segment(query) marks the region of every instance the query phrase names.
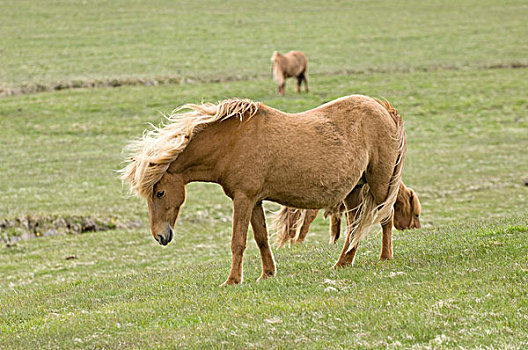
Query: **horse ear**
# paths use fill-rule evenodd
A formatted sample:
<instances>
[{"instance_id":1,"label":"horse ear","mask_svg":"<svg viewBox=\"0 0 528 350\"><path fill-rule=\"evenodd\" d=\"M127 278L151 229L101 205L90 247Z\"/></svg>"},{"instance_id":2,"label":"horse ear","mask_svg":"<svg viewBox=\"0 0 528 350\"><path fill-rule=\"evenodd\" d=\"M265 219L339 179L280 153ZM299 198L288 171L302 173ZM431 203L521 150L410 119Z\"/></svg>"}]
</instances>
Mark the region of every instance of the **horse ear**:
<instances>
[{"instance_id":1,"label":"horse ear","mask_svg":"<svg viewBox=\"0 0 528 350\"><path fill-rule=\"evenodd\" d=\"M411 214L416 210L414 201L415 193L413 189L408 187L406 189L409 195L408 199L408 203Z\"/></svg>"},{"instance_id":2,"label":"horse ear","mask_svg":"<svg viewBox=\"0 0 528 350\"><path fill-rule=\"evenodd\" d=\"M421 205L420 203L417 195L413 189L409 188L410 192L410 202L413 209L415 211L421 212Z\"/></svg>"}]
</instances>

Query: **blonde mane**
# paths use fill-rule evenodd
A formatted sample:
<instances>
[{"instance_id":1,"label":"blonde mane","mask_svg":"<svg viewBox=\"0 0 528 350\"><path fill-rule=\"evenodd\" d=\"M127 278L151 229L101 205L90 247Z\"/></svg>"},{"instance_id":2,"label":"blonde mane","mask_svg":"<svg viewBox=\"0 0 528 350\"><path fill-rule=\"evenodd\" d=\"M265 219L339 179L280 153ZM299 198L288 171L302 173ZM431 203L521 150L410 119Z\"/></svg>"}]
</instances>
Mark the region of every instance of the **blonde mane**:
<instances>
[{"instance_id":1,"label":"blonde mane","mask_svg":"<svg viewBox=\"0 0 528 350\"><path fill-rule=\"evenodd\" d=\"M154 185L160 180L171 164L183 151L195 135L206 126L213 123L235 117L241 121L246 112L251 117L256 114L261 104L247 99L228 99L214 104L208 103L200 105L186 104L175 110L176 112L186 109L192 110L185 113L179 113L168 116L166 124L146 131L141 139L130 143L127 148L130 153L129 163L121 170L120 179L129 183L131 191L145 198L150 197L153 191Z\"/></svg>"}]
</instances>

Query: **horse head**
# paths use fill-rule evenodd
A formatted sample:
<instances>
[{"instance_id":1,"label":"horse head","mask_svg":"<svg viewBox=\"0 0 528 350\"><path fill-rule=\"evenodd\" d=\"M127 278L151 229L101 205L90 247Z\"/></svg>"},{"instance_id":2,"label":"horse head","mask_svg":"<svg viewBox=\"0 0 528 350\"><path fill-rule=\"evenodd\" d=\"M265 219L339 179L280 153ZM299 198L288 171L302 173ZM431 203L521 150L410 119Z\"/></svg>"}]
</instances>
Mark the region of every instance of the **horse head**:
<instances>
[{"instance_id":1,"label":"horse head","mask_svg":"<svg viewBox=\"0 0 528 350\"><path fill-rule=\"evenodd\" d=\"M181 206L185 199L185 184L180 174L173 174L166 172L162 177L159 182L155 184L152 195L147 200L151 232L154 238L162 245L166 245L172 240L174 233L173 228L178 216Z\"/></svg>"},{"instance_id":2,"label":"horse head","mask_svg":"<svg viewBox=\"0 0 528 350\"><path fill-rule=\"evenodd\" d=\"M394 227L399 230L421 228L420 218L421 206L418 196L412 188L407 187L401 182L399 194L394 206Z\"/></svg>"}]
</instances>

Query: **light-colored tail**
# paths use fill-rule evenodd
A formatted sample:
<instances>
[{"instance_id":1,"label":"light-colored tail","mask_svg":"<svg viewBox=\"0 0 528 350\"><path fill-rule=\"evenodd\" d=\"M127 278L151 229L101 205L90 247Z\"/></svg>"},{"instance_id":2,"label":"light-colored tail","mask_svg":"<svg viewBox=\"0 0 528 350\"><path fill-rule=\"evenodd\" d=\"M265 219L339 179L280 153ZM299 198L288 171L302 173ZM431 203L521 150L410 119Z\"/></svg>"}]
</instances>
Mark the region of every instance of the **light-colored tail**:
<instances>
[{"instance_id":1,"label":"light-colored tail","mask_svg":"<svg viewBox=\"0 0 528 350\"><path fill-rule=\"evenodd\" d=\"M307 213L307 210L303 209L298 209L282 206L280 210L276 214L273 220L273 228L276 232L276 238L275 242L278 248L280 248L289 241L295 241L298 237Z\"/></svg>"},{"instance_id":2,"label":"light-colored tail","mask_svg":"<svg viewBox=\"0 0 528 350\"><path fill-rule=\"evenodd\" d=\"M351 239L348 247L347 252L355 248L361 239L368 235L372 226L379 223L384 223L392 217L394 204L397 198L399 187L401 181L406 150L406 139L403 125L403 121L397 110L387 101L375 100L387 110L392 117L397 127L397 133L395 137L399 143L398 154L392 175L390 180L388 192L385 201L377 205L373 194L368 183L363 186L361 195L363 199L358 208L356 219L352 225L352 229L348 231Z\"/></svg>"},{"instance_id":3,"label":"light-colored tail","mask_svg":"<svg viewBox=\"0 0 528 350\"><path fill-rule=\"evenodd\" d=\"M273 79L276 83L276 84L280 86L281 85L285 82L284 69L284 64L280 62L284 60L282 56L279 52L275 51L274 51L272 56L271 59L272 65L271 70Z\"/></svg>"},{"instance_id":4,"label":"light-colored tail","mask_svg":"<svg viewBox=\"0 0 528 350\"><path fill-rule=\"evenodd\" d=\"M271 62L275 62L277 59L277 58L281 56L281 55L278 51L274 51L271 57Z\"/></svg>"}]
</instances>

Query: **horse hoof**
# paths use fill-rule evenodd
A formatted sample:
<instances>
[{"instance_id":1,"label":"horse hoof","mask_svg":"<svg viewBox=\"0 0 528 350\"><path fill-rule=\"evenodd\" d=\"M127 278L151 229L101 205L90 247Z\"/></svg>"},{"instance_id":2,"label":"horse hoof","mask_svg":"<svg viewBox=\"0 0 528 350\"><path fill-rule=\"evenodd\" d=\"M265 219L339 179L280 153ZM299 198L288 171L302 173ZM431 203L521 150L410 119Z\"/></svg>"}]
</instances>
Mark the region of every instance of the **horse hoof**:
<instances>
[{"instance_id":1,"label":"horse hoof","mask_svg":"<svg viewBox=\"0 0 528 350\"><path fill-rule=\"evenodd\" d=\"M336 270L342 268L344 268L346 265L345 264L337 263L331 267L331 270Z\"/></svg>"},{"instance_id":2,"label":"horse hoof","mask_svg":"<svg viewBox=\"0 0 528 350\"><path fill-rule=\"evenodd\" d=\"M230 285L234 285L242 283L240 282L242 281L228 280L230 279L227 280L219 286L222 287L224 287Z\"/></svg>"},{"instance_id":3,"label":"horse hoof","mask_svg":"<svg viewBox=\"0 0 528 350\"><path fill-rule=\"evenodd\" d=\"M336 262L335 264L332 268L332 270L335 270L339 268L344 268L353 265L354 261L352 257L352 260L348 260L340 261Z\"/></svg>"},{"instance_id":4,"label":"horse hoof","mask_svg":"<svg viewBox=\"0 0 528 350\"><path fill-rule=\"evenodd\" d=\"M382 261L391 260L394 258L391 256L380 256L379 260Z\"/></svg>"},{"instance_id":5,"label":"horse hoof","mask_svg":"<svg viewBox=\"0 0 528 350\"><path fill-rule=\"evenodd\" d=\"M257 282L259 282L265 279L267 279L273 277L274 277L275 273L273 272L266 272L268 273L263 273L257 280Z\"/></svg>"}]
</instances>

